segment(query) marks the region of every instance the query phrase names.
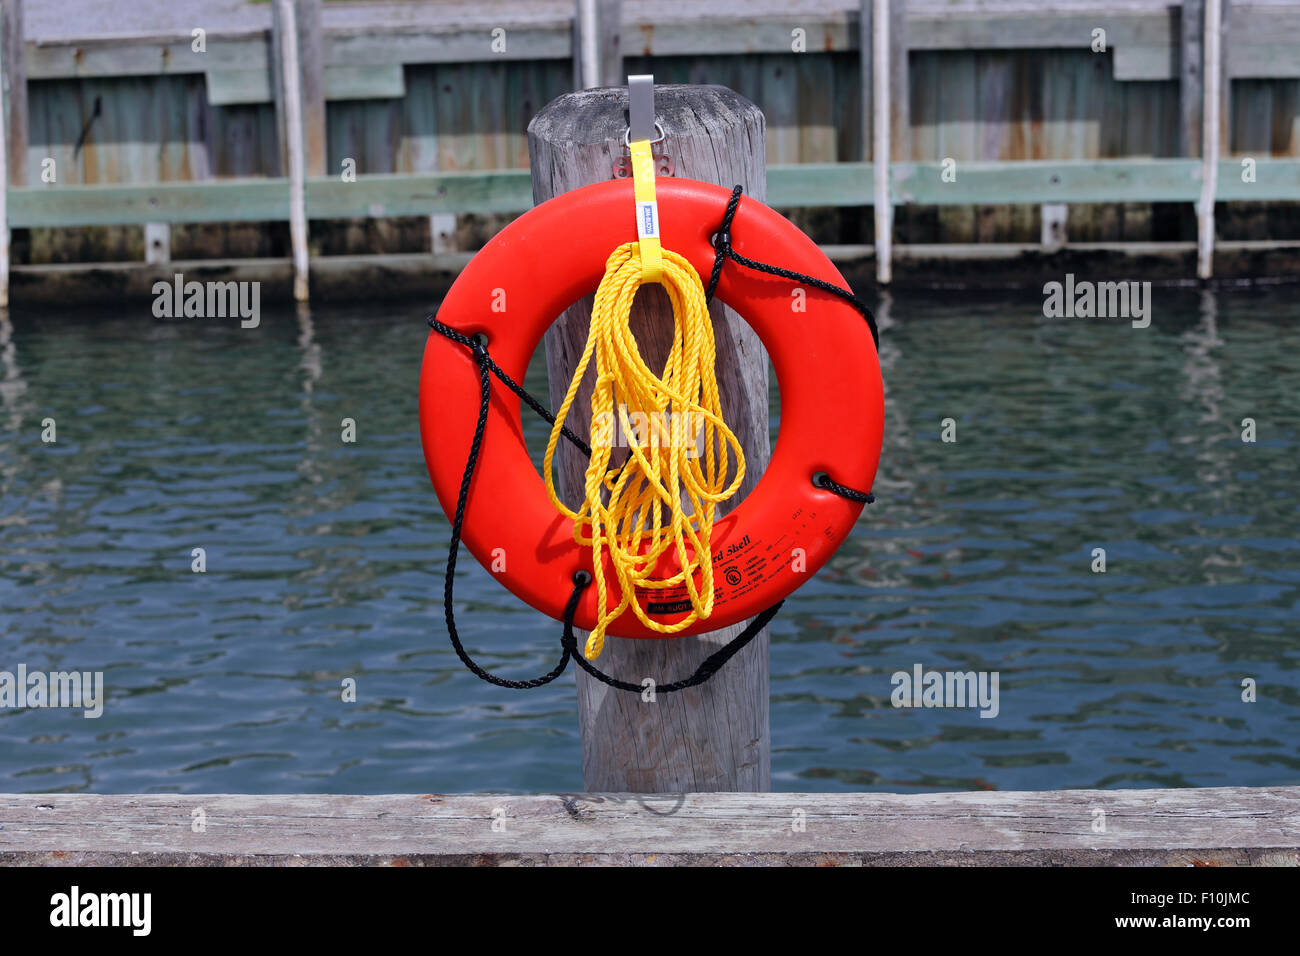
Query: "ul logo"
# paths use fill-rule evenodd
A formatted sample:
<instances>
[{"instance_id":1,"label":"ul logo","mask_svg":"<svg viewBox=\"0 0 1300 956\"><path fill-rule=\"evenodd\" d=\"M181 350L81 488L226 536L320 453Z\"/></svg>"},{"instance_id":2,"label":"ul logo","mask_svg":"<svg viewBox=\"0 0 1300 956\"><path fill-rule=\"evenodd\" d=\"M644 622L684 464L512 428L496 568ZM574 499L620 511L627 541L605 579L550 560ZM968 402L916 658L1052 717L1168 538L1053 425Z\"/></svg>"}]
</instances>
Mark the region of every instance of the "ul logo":
<instances>
[{"instance_id":1,"label":"ul logo","mask_svg":"<svg viewBox=\"0 0 1300 956\"><path fill-rule=\"evenodd\" d=\"M742 580L742 575L738 568L732 567L725 570L725 578L728 584L734 587L739 585Z\"/></svg>"}]
</instances>

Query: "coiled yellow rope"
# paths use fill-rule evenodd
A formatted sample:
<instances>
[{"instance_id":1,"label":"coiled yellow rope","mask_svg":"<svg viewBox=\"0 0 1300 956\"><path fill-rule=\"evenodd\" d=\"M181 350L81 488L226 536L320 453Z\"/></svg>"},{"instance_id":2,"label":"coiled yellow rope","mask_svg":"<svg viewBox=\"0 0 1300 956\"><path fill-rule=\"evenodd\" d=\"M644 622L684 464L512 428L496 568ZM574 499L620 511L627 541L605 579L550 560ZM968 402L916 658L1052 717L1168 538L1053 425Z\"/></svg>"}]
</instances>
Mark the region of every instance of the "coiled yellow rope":
<instances>
[{"instance_id":1,"label":"coiled yellow rope","mask_svg":"<svg viewBox=\"0 0 1300 956\"><path fill-rule=\"evenodd\" d=\"M629 242L613 250L596 294L588 339L551 432L544 463L546 486L553 505L575 521L574 541L591 547L599 618L583 649L589 661L600 655L607 626L631 606L642 623L659 633L674 634L713 613L714 592L710 541L716 506L736 493L745 474L744 454L737 437L722 419L715 369L715 341L700 276L686 258L664 249L660 282L670 298L674 320L673 341L661 374L657 376L644 363L629 325L632 302L644 278L638 242ZM553 460L562 427L593 354L596 362L596 381L591 403L591 455L585 474L585 500L575 513L559 499L553 483ZM651 620L634 597L636 588L663 589L684 584L692 609L689 617L670 625ZM607 586L602 555L607 550L622 593L615 609L607 610ZM608 471L618 427L631 453L620 470ZM681 569L670 577L654 578L656 563L671 546ZM735 476L726 484L733 454Z\"/></svg>"}]
</instances>

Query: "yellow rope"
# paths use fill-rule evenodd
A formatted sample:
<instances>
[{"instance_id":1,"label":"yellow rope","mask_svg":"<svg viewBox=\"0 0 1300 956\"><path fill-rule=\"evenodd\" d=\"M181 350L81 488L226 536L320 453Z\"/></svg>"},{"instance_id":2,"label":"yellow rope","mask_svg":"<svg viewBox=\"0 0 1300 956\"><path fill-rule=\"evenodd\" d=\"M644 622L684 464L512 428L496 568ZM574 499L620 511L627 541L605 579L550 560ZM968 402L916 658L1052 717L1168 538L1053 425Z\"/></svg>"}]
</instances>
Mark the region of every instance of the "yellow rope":
<instances>
[{"instance_id":1,"label":"yellow rope","mask_svg":"<svg viewBox=\"0 0 1300 956\"><path fill-rule=\"evenodd\" d=\"M632 302L643 280L640 244L631 241L613 250L597 292L585 348L555 421L545 455L544 474L552 504L575 521L574 541L591 547L599 617L583 651L589 661L600 655L607 626L630 606L646 626L662 634L677 633L712 613L714 596L710 542L716 505L734 496L746 472L740 441L722 419L716 374L713 330L700 277L686 258L664 249L660 281L671 301L674 322L673 341L661 374L656 376L643 361L629 325ZM553 483L553 459L562 427L593 354L596 365L595 389L591 402L591 457L585 473L585 500L575 513L560 501ZM650 619L634 597L635 588L663 589L684 584L692 609L688 617L670 626ZM607 611L607 586L602 555L607 550L622 594L616 608ZM673 547L681 570L666 578L653 577L658 559ZM625 441L631 454L620 470L608 471L615 438ZM732 454L735 459L735 477L726 485Z\"/></svg>"}]
</instances>

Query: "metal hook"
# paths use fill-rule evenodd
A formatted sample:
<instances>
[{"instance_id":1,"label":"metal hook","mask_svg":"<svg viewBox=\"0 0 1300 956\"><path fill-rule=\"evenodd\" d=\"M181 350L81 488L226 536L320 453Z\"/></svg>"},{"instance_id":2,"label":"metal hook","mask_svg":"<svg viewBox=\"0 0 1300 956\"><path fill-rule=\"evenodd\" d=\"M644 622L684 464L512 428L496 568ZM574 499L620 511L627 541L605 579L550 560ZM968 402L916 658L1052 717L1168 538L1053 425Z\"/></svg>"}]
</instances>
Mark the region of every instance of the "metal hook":
<instances>
[{"instance_id":1,"label":"metal hook","mask_svg":"<svg viewBox=\"0 0 1300 956\"><path fill-rule=\"evenodd\" d=\"M660 142L663 138L663 129L655 120L654 95L654 80L652 74L628 75L629 126L625 134L625 144L630 144L631 139L642 140L651 140L657 130L660 136L652 142Z\"/></svg>"},{"instance_id":2,"label":"metal hook","mask_svg":"<svg viewBox=\"0 0 1300 956\"><path fill-rule=\"evenodd\" d=\"M656 121L653 125L655 130L658 134L655 138L648 140L652 146L663 141L666 135L661 124ZM630 127L625 131L624 138L625 147L630 148L631 134L631 129Z\"/></svg>"}]
</instances>

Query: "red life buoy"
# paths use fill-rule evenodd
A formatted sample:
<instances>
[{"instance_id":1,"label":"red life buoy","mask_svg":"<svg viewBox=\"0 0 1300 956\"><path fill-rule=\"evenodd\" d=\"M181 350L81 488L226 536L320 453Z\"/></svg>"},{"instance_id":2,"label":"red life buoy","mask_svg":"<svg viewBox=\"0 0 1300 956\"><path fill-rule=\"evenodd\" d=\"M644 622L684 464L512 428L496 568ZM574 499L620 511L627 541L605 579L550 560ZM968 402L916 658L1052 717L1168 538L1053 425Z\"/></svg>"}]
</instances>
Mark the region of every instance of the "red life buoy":
<instances>
[{"instance_id":1,"label":"red life buoy","mask_svg":"<svg viewBox=\"0 0 1300 956\"><path fill-rule=\"evenodd\" d=\"M812 286L798 299L791 281L729 264L724 267L715 294L753 327L771 358L780 390L780 431L769 465L749 497L715 523L711 540L715 586L714 613L679 634L717 630L750 618L787 596L822 566L849 533L863 506L813 485L819 471L848 487L871 489L880 455L883 429L883 389L875 346L864 319L848 302ZM542 336L563 310L597 288L611 249L636 238L632 182L629 178L587 186L546 201L515 220L484 246L455 281L438 311L438 320L467 336L486 335L491 356L504 372L520 383ZM504 569L496 575L519 599L561 621L577 570L591 571L591 551L573 541L573 521L555 511L523 440L520 399L505 387L494 387L480 459L470 488L463 532L464 543L485 568L504 555ZM453 513L480 406L479 370L468 348L432 331L424 354L418 398L422 443L431 480L445 513ZM707 278L716 255L710 241L727 207L731 191L698 181L662 177L657 184L663 247L683 255ZM846 281L811 239L769 207L745 197L731 226L731 247L742 254L846 288ZM683 594L658 588L634 596L649 615L668 624L686 617L691 607ZM625 613L608 628L616 637L664 637ZM579 604L574 624L589 630L596 620L595 588L586 589ZM665 554L661 570L670 575L678 569L674 554ZM608 597L613 607L619 600L616 587Z\"/></svg>"}]
</instances>

